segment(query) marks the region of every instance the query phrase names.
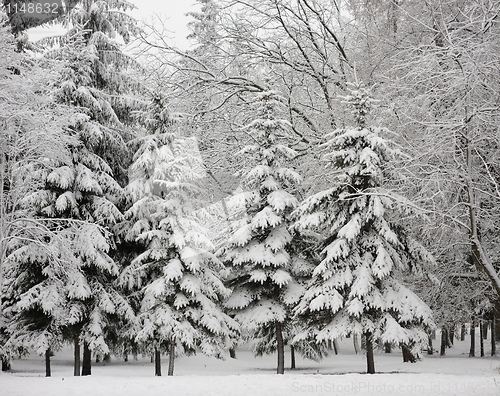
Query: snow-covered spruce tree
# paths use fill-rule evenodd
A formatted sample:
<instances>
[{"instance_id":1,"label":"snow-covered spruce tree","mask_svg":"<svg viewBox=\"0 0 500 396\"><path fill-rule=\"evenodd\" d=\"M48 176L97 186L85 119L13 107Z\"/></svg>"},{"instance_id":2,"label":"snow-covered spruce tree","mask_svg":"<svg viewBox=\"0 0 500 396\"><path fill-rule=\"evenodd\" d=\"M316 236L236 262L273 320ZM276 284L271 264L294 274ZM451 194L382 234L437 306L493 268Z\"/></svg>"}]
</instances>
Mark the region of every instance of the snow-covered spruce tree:
<instances>
[{"instance_id":1,"label":"snow-covered spruce tree","mask_svg":"<svg viewBox=\"0 0 500 396\"><path fill-rule=\"evenodd\" d=\"M0 123L2 127L0 131L0 277L2 309L0 313L0 323L2 338L0 353L3 368L7 368L9 354L15 346L17 352L32 347L38 352L44 354L46 346L55 349L60 345L60 329L54 330L61 325L62 316L56 311L60 308L54 287L56 282L56 273L65 277L69 270L63 267L66 260L65 237L61 231L61 219L49 219L38 216L37 208L30 204L29 196L45 188L45 176L61 164L72 162L67 147L75 142L66 132L65 128L75 114L75 110L56 103L52 95L52 84L60 76L54 70L18 51L14 39L5 27L0 27ZM51 286L38 289L35 298L30 299L26 292L39 281L41 277L54 281ZM27 305L40 315L36 318L31 314L22 315L21 311L28 311Z\"/></svg>"},{"instance_id":2,"label":"snow-covered spruce tree","mask_svg":"<svg viewBox=\"0 0 500 396\"><path fill-rule=\"evenodd\" d=\"M368 125L368 115L373 103L369 90L358 83L350 85L350 93L343 101L351 108L357 127L337 129L327 136L325 160L328 167L334 170L333 187L307 198L294 213L298 220L294 227L299 230L317 230L323 238L318 248L321 254L321 261L314 271L312 280L296 311L297 315L308 320L310 324L309 330L296 336L296 341L313 336L319 343L353 334L363 334L366 344L368 373L375 373L373 351L376 343L392 343L410 348L414 355L419 355L421 345L427 342L426 328L434 326L431 312L427 305L405 285L402 279L405 274L422 274L425 264L433 262L433 258L397 221L398 209L404 210L406 202L400 196L383 189L384 179L388 176L387 165L396 152L382 135L384 129Z\"/></svg>"},{"instance_id":3,"label":"snow-covered spruce tree","mask_svg":"<svg viewBox=\"0 0 500 396\"><path fill-rule=\"evenodd\" d=\"M72 128L80 142L72 148L73 164L68 167L63 166L50 174L47 179L52 198L43 210L47 216L64 216L86 222L75 236L74 244L75 254L81 261L82 276L88 286L84 294L72 296L76 311L73 332L76 349L81 338L84 344L82 374L90 374L91 350L96 356L110 353L106 332L115 333L114 324L118 306L124 307L124 314L128 309L115 284L120 268L110 254L113 248L112 227L123 218L118 206L124 194L116 178L116 174L107 160L111 154L118 156L125 151L124 141L119 134L120 123L110 104L106 99L107 95L95 87L92 79L94 74L92 53L82 39L78 39L66 47L64 57L68 65L64 68L61 84L56 96L62 103L78 106L82 113L76 118ZM103 147L107 147L107 152L102 151Z\"/></svg>"},{"instance_id":4,"label":"snow-covered spruce tree","mask_svg":"<svg viewBox=\"0 0 500 396\"><path fill-rule=\"evenodd\" d=\"M138 331L135 339L147 350L155 353L155 375L161 375L161 353L169 351L168 375L173 375L175 353L180 348L182 353L192 353L199 349L204 354L221 357L221 352L230 348L232 338L239 333L238 324L223 312L222 301L229 296L229 291L220 279L219 274L223 268L222 264L211 251L213 247L205 229L200 224L197 197L201 194L195 180L202 177L203 165L190 148L194 140L177 136L164 97L155 93L150 108L140 116L146 127L146 134L135 140L139 147L134 156L134 161L130 169L130 182L126 190L132 204L126 215L129 223L127 239L139 243L142 251L125 270L121 278L123 283L140 294L141 299Z\"/></svg>"},{"instance_id":5,"label":"snow-covered spruce tree","mask_svg":"<svg viewBox=\"0 0 500 396\"><path fill-rule=\"evenodd\" d=\"M39 209L39 215L49 218L67 218L69 227L79 224L75 231L71 243L79 268L79 278L67 283L71 326L67 326L65 336L75 340L75 375L79 375L80 341L84 343L82 374L90 374L91 352L98 356L108 354L117 337L119 323L132 318L132 311L115 283L120 268L112 256L114 244L111 232L112 227L123 218L118 207L123 194L120 184L126 184L127 152L126 142L130 134L126 124L130 122L129 111L136 102L130 95L134 91L133 80L127 75L133 61L120 51L120 46L115 39L117 35L127 41L133 28L133 20L123 12L130 8L130 4L122 1L85 1L69 13L66 21L71 27L68 33L56 41L60 46L47 52L47 56L59 61L62 66L61 77L56 87L55 97L58 103L77 109L78 113L68 127L69 133L78 141L70 148L72 160L70 164L61 164L46 176L44 190L30 197L32 206ZM54 39L47 39L43 44L53 43Z\"/></svg>"},{"instance_id":6,"label":"snow-covered spruce tree","mask_svg":"<svg viewBox=\"0 0 500 396\"><path fill-rule=\"evenodd\" d=\"M62 269L65 260L62 251L64 237L55 226L56 221L38 217L36 208L32 207L27 200L30 195L44 188L43 175L47 175L60 163L71 162L67 146L74 141L64 132L66 126L75 113L68 107L56 104L51 94L51 84L58 76L57 72L41 65L23 53L17 51L16 42L6 27L2 26L0 30L0 123L2 127L0 131L0 280L1 290L0 331L1 335L0 354L3 369L7 368L13 340L9 339L14 335L18 338L16 344L16 350L32 347L44 354L44 345L56 349L60 342L58 338L59 331L42 332L40 326L35 326L38 336L34 333L27 338L24 332L22 343L20 331L7 331L6 326L15 325L14 308L28 288L28 284L34 282L43 267L32 268L35 258L49 258L52 269ZM36 308L48 313L52 310L52 293L41 292L39 302L47 303ZM47 277L54 272L48 269L43 276ZM20 325L21 330L28 330L28 326Z\"/></svg>"},{"instance_id":7,"label":"snow-covered spruce tree","mask_svg":"<svg viewBox=\"0 0 500 396\"><path fill-rule=\"evenodd\" d=\"M233 288L233 292L226 304L250 336L257 339L257 353L267 351L278 350L277 374L284 374L284 351L283 328L289 325L291 307L296 304L303 290L300 284L295 278L292 250L292 236L289 230L289 216L298 203L292 192L300 180L300 176L287 165L296 153L286 145L291 127L288 121L279 117L284 108L283 99L276 91L269 89L255 94L252 102L255 118L244 128L253 139L255 143L244 148L239 154L250 157L256 165L244 174L244 188L249 191L242 194L247 212L244 217L232 223L230 232L231 236L221 250L220 255L231 272L228 284ZM274 334L275 348L264 339Z\"/></svg>"}]
</instances>

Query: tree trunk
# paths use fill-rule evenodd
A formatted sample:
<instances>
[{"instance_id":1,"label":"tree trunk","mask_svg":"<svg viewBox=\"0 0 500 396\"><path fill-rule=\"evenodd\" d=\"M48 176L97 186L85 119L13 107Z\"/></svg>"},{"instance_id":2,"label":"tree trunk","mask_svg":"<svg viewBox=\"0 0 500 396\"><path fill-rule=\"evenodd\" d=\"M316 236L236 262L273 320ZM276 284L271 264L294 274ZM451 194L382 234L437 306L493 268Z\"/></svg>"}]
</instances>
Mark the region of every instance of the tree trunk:
<instances>
[{"instance_id":1,"label":"tree trunk","mask_svg":"<svg viewBox=\"0 0 500 396\"><path fill-rule=\"evenodd\" d=\"M277 374L284 374L284 345L282 331L282 323L280 322L276 322L275 324L276 332L278 361L277 364Z\"/></svg>"},{"instance_id":2,"label":"tree trunk","mask_svg":"<svg viewBox=\"0 0 500 396\"><path fill-rule=\"evenodd\" d=\"M453 325L450 327L448 340L449 340L448 346L450 347L454 344L455 332L455 325Z\"/></svg>"},{"instance_id":3,"label":"tree trunk","mask_svg":"<svg viewBox=\"0 0 500 396\"><path fill-rule=\"evenodd\" d=\"M339 352L338 343L336 339L334 339L333 342L333 347L335 355L338 355Z\"/></svg>"},{"instance_id":4,"label":"tree trunk","mask_svg":"<svg viewBox=\"0 0 500 396\"><path fill-rule=\"evenodd\" d=\"M365 332L366 355L367 361L367 373L370 374L374 374L375 372L374 356L373 345L372 335L371 332Z\"/></svg>"},{"instance_id":5,"label":"tree trunk","mask_svg":"<svg viewBox=\"0 0 500 396\"><path fill-rule=\"evenodd\" d=\"M498 297L495 301L493 305L494 309L493 308L494 322L494 326L492 323L492 331L494 328L495 337L495 341L500 341L500 297Z\"/></svg>"},{"instance_id":6,"label":"tree trunk","mask_svg":"<svg viewBox=\"0 0 500 396\"><path fill-rule=\"evenodd\" d=\"M434 352L433 347L433 339L431 333L429 333L428 336L428 345L427 354L429 355L433 355Z\"/></svg>"},{"instance_id":7,"label":"tree trunk","mask_svg":"<svg viewBox=\"0 0 500 396\"><path fill-rule=\"evenodd\" d=\"M75 336L74 339L74 376L80 376L80 349L79 336Z\"/></svg>"},{"instance_id":8,"label":"tree trunk","mask_svg":"<svg viewBox=\"0 0 500 396\"><path fill-rule=\"evenodd\" d=\"M174 371L175 351L175 340L173 337L170 342L169 353L169 357L168 376L173 376Z\"/></svg>"},{"instance_id":9,"label":"tree trunk","mask_svg":"<svg viewBox=\"0 0 500 396\"><path fill-rule=\"evenodd\" d=\"M234 347L232 347L232 349L231 347L229 351L230 355L230 358L235 359L236 359L236 352Z\"/></svg>"},{"instance_id":10,"label":"tree trunk","mask_svg":"<svg viewBox=\"0 0 500 396\"><path fill-rule=\"evenodd\" d=\"M492 286L496 292L496 304L500 309L500 278L489 256L484 250L479 237L477 220L476 215L476 204L475 193L473 185L473 164L472 145L469 141L468 134L468 127L467 123L464 127L464 135L466 139L467 183L466 181L466 186L468 198L468 202L470 229L470 234L471 250L473 262L478 272L484 273L488 278ZM500 311L498 313L500 316Z\"/></svg>"},{"instance_id":11,"label":"tree trunk","mask_svg":"<svg viewBox=\"0 0 500 396\"><path fill-rule=\"evenodd\" d=\"M441 330L441 341L440 352L440 356L444 356L446 352L447 340L448 336L446 327L443 326Z\"/></svg>"},{"instance_id":12,"label":"tree trunk","mask_svg":"<svg viewBox=\"0 0 500 396\"><path fill-rule=\"evenodd\" d=\"M470 335L471 343L469 357L474 357L475 355L475 320L476 319L472 318L471 328Z\"/></svg>"},{"instance_id":13,"label":"tree trunk","mask_svg":"<svg viewBox=\"0 0 500 396\"><path fill-rule=\"evenodd\" d=\"M391 353L392 351L392 347L391 343L387 342L384 345L384 352L387 353Z\"/></svg>"},{"instance_id":14,"label":"tree trunk","mask_svg":"<svg viewBox=\"0 0 500 396\"><path fill-rule=\"evenodd\" d=\"M403 362L406 362L415 363L417 360L416 356L412 353L410 348L406 345L402 345Z\"/></svg>"},{"instance_id":15,"label":"tree trunk","mask_svg":"<svg viewBox=\"0 0 500 396\"><path fill-rule=\"evenodd\" d=\"M82 370L82 376L86 376L91 375L91 366L92 362L91 355L91 349L90 351L88 342L84 341L83 349Z\"/></svg>"},{"instance_id":16,"label":"tree trunk","mask_svg":"<svg viewBox=\"0 0 500 396\"><path fill-rule=\"evenodd\" d=\"M353 342L355 353L358 354L359 350L359 344L358 335L355 333L353 333L352 338L353 338Z\"/></svg>"},{"instance_id":17,"label":"tree trunk","mask_svg":"<svg viewBox=\"0 0 500 396\"><path fill-rule=\"evenodd\" d=\"M484 347L483 330L483 322L481 319L479 323L480 339L480 356L483 357L484 357Z\"/></svg>"},{"instance_id":18,"label":"tree trunk","mask_svg":"<svg viewBox=\"0 0 500 396\"><path fill-rule=\"evenodd\" d=\"M2 356L0 360L1 360L2 370L3 372L8 371L12 368L11 367L10 360L6 357Z\"/></svg>"},{"instance_id":19,"label":"tree trunk","mask_svg":"<svg viewBox=\"0 0 500 396\"><path fill-rule=\"evenodd\" d=\"M290 346L291 362L291 369L295 369L296 367L295 349L293 345Z\"/></svg>"},{"instance_id":20,"label":"tree trunk","mask_svg":"<svg viewBox=\"0 0 500 396\"><path fill-rule=\"evenodd\" d=\"M465 341L466 333L466 328L465 323L461 325L461 341Z\"/></svg>"},{"instance_id":21,"label":"tree trunk","mask_svg":"<svg viewBox=\"0 0 500 396\"><path fill-rule=\"evenodd\" d=\"M468 127L467 123L464 127L464 135L466 138L467 179L466 186L468 198L468 202L470 229L470 235L471 249L473 262L478 272L483 272L488 278L492 287L496 293L495 299L493 303L494 309L494 314L497 321L496 336L498 341L500 338L500 277L493 264L490 257L485 251L481 243L478 231L476 212L476 206L475 193L473 185L473 167L472 144L470 144L468 136Z\"/></svg>"},{"instance_id":22,"label":"tree trunk","mask_svg":"<svg viewBox=\"0 0 500 396\"><path fill-rule=\"evenodd\" d=\"M155 348L154 354L155 372L155 376L161 376L161 353L159 349Z\"/></svg>"},{"instance_id":23,"label":"tree trunk","mask_svg":"<svg viewBox=\"0 0 500 396\"><path fill-rule=\"evenodd\" d=\"M496 328L495 324L496 320L497 319L493 318L491 328L491 356L495 356L496 354L496 337L495 332L496 334Z\"/></svg>"},{"instance_id":24,"label":"tree trunk","mask_svg":"<svg viewBox=\"0 0 500 396\"><path fill-rule=\"evenodd\" d=\"M51 365L50 358L51 354L50 349L49 347L45 352L45 372L46 372L45 376L47 377L51 377Z\"/></svg>"},{"instance_id":25,"label":"tree trunk","mask_svg":"<svg viewBox=\"0 0 500 396\"><path fill-rule=\"evenodd\" d=\"M487 321L482 321L482 337L485 341L488 337L488 332L489 322Z\"/></svg>"}]
</instances>

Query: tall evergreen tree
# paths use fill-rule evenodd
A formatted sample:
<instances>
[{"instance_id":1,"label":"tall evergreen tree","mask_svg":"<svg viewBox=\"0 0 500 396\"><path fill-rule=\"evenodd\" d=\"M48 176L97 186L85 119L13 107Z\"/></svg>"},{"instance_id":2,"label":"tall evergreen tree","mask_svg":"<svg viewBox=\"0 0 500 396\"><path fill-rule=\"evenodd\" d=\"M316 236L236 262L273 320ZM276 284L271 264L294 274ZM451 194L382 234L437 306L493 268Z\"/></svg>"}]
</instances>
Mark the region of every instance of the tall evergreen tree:
<instances>
[{"instance_id":1,"label":"tall evergreen tree","mask_svg":"<svg viewBox=\"0 0 500 396\"><path fill-rule=\"evenodd\" d=\"M231 271L231 279L229 283L235 290L225 305L235 313L235 317L250 334L250 338L272 333L275 337L278 356L277 374L284 374L284 348L283 329L289 320L289 308L297 302L302 292L301 284L297 282L292 251L292 236L289 230L290 214L298 203L292 192L301 179L295 171L287 166L289 161L295 156L295 152L287 146L287 141L290 137L290 125L287 120L280 118L284 106L282 97L274 90L268 89L256 94L252 101L256 118L244 127L255 143L244 148L241 154L250 156L257 164L244 175L244 187L250 191L242 194L247 215L231 224L232 235L221 251L221 256Z\"/></svg>"},{"instance_id":2,"label":"tall evergreen tree","mask_svg":"<svg viewBox=\"0 0 500 396\"><path fill-rule=\"evenodd\" d=\"M150 107L141 117L147 128L147 134L137 139L138 146L130 172L130 183L126 188L132 204L126 213L129 223L127 239L139 243L142 251L123 272L122 281L140 294L139 329L135 339L151 352L155 352L155 375L161 375L161 353L169 350L170 360L168 374L173 376L173 364L177 346L182 352L191 353L199 349L207 355L221 356L222 351L229 349L232 337L238 333L238 325L222 311L222 301L230 294L218 276L224 267L211 251L213 247L204 228L200 224L197 197L200 193L195 181L202 176L203 168L199 158L193 155L194 139L184 139L177 136L164 97L160 94L155 94Z\"/></svg>"},{"instance_id":3,"label":"tall evergreen tree","mask_svg":"<svg viewBox=\"0 0 500 396\"><path fill-rule=\"evenodd\" d=\"M56 103L52 95L52 85L58 77L57 73L45 66L16 50L15 40L6 27L0 26L0 122L2 126L0 133L0 329L1 336L0 355L3 368L7 367L12 344L8 337L16 336L18 341L23 337L27 344L15 342L22 350L30 346L43 353L46 346L51 345L55 349L60 343L60 330L50 332L40 316L32 318L34 334L26 335L30 326L19 324L17 331L12 329L16 306L39 277L46 279L57 273L62 274L66 256L64 237L60 230L61 222L38 217L36 208L30 205L29 198L32 194L44 188L44 177L60 164L71 162L68 146L75 141L66 134L65 128L75 114L72 109ZM52 311L57 292L40 291L38 300L29 309L44 316L41 311L48 313ZM51 267L44 270L35 263L37 259L50 262ZM34 315L24 315L23 322Z\"/></svg>"},{"instance_id":4,"label":"tall evergreen tree","mask_svg":"<svg viewBox=\"0 0 500 396\"><path fill-rule=\"evenodd\" d=\"M31 205L39 209L39 215L51 218L65 218L76 221L77 227L72 222L73 232L71 244L79 271L67 285L67 297L71 312L66 337L74 339L77 344L84 341L84 365L83 374L90 374L90 352L101 356L110 352L108 336L112 330L117 316L124 315L131 317L130 309L115 284L120 268L110 254L113 247L112 227L123 218L118 206L123 193L110 165L99 153L102 146L113 147L110 142L116 142L116 115L98 90L92 86L93 57L80 35L76 40L62 49L61 54L65 64L55 95L58 101L69 106L77 106L80 111L70 126L70 131L78 141L70 147L72 163L62 164L47 175L45 188L31 196ZM114 151L119 152L120 147Z\"/></svg>"},{"instance_id":5,"label":"tall evergreen tree","mask_svg":"<svg viewBox=\"0 0 500 396\"><path fill-rule=\"evenodd\" d=\"M350 85L350 93L344 101L351 108L357 127L337 129L327 136L325 160L329 168L334 170L334 186L307 198L296 211L298 218L295 227L299 230L310 229L317 230L323 238L319 248L321 252L321 261L314 271L312 280L296 311L297 315L309 319L310 329L296 336L297 340L313 336L320 342L354 334L364 334L367 354L367 373L375 373L373 353L376 343L393 343L410 348L414 355L418 355L420 345L427 342L426 328L433 327L432 313L424 302L405 285L402 278L405 274L422 274L425 264L434 261L429 253L415 241L398 221L397 212L408 203L399 196L383 189L385 178L389 177L387 164L396 153L382 136L384 129L368 125L368 115L373 103L369 91L360 84Z\"/></svg>"},{"instance_id":6,"label":"tall evergreen tree","mask_svg":"<svg viewBox=\"0 0 500 396\"><path fill-rule=\"evenodd\" d=\"M83 375L90 374L91 353L98 355L108 354L116 339L117 325L134 317L132 310L115 282L121 269L114 256L115 241L112 234L114 225L123 218L120 209L123 192L120 185L125 185L128 153L126 143L132 136L127 124L131 122L130 112L138 104L133 95L138 85L130 75L134 61L122 52L117 36L127 43L135 27L135 21L124 12L132 7L128 2L118 0L100 1L87 0L82 2L63 18L70 30L63 37L47 39L40 44L59 44L47 51L47 57L60 61L61 76L56 85L54 96L58 103L75 109L78 113L68 125L68 134L75 138L69 149L71 161L65 163L60 162L40 178L43 188L29 196L29 204L38 211L37 216L49 219L67 219L66 229L74 259L71 264L77 271L71 271L66 285L65 304L69 311L64 334L75 341L75 366L79 366L79 344L83 341L84 348ZM35 277L37 271L50 272L50 265L46 257L40 257L38 264L30 267ZM38 277L38 283L32 280L30 288L39 288L46 284L44 277ZM75 367L75 375L79 375L79 367Z\"/></svg>"}]
</instances>

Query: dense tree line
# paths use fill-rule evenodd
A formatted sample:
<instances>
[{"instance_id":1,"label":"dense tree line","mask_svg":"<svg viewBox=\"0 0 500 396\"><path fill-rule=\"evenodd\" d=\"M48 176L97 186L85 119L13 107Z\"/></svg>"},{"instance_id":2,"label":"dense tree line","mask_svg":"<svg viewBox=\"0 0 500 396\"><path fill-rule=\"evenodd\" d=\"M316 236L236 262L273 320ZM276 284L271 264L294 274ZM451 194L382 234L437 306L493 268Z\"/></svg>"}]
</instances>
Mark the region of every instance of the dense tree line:
<instances>
[{"instance_id":1,"label":"dense tree line","mask_svg":"<svg viewBox=\"0 0 500 396\"><path fill-rule=\"evenodd\" d=\"M55 19L69 28L65 35L27 44L17 26L10 32L7 16L2 18L0 70L1 83L0 188L0 352L5 368L12 357L34 350L45 357L50 376L50 354L70 342L75 348L75 375L90 375L91 359L142 353L156 357L155 375L161 375L161 354L170 354L169 372L172 376L175 354L200 352L220 357L244 339L253 343L255 354L278 352L278 373L284 373L284 344L310 358L321 359L338 338L363 336L368 372L375 372L373 352L378 345L401 347L405 360L415 361L429 345L430 333L438 326L453 337L456 327L480 319L491 322L492 337L500 337L499 218L499 95L500 34L497 17L500 7L497 1L440 0L435 2L332 0L199 0L200 11L190 13L191 47L186 51L170 46L160 25L141 26L126 14L132 6L123 0L83 0ZM132 40L140 42L140 57L124 46ZM80 371L80 344L83 348L83 363Z\"/></svg>"}]
</instances>

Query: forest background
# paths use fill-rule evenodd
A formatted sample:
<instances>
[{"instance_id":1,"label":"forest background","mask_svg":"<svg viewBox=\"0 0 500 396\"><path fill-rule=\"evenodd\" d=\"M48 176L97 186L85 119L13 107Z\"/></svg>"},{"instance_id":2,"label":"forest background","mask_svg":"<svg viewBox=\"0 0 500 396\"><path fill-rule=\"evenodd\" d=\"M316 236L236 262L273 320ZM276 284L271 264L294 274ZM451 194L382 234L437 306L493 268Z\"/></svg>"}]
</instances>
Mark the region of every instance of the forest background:
<instances>
[{"instance_id":1,"label":"forest background","mask_svg":"<svg viewBox=\"0 0 500 396\"><path fill-rule=\"evenodd\" d=\"M339 311L302 297L315 288L329 261L328 244L340 238L356 241L366 228L360 227L351 238L326 221L312 222L313 197L338 185L339 172L346 171L348 160L329 160L328 153L352 150L360 165L367 164L347 140L332 147L333 139L357 128L383 137L396 155L390 157L370 146L383 160L373 162L382 170L373 177L377 184L358 184L348 197L336 195L320 210L323 214L343 200L373 196L387 198L388 221L400 240L418 240L424 250L417 255L410 242L400 255L424 263L418 271L389 270L379 280L389 275L418 297L408 319L385 299L381 309L397 318L401 331L389 339L380 315L366 310L352 317L372 320L379 328L360 324L359 333L370 344L373 329L382 329L377 342L413 349L415 338L405 331L416 324L430 333L436 323L452 341L465 324L481 323L481 330L495 329L495 338L500 338L499 159L499 1L487 0L400 1L268 0L256 2L200 0L200 11L190 13L190 49L177 48L168 41L168 20L142 25L126 14L134 5L122 0L67 2L69 11L56 16L53 22L64 23L65 34L30 43L24 31L33 21L20 25L3 15L1 71L0 268L2 291L2 362L7 367L11 355L31 348L48 356L68 341L75 344L75 375L79 370L79 346L81 342L87 375L90 355L153 353L202 351L215 355L236 345L242 322L256 341L256 352L266 353L284 343L296 343L299 350L312 357L322 357L324 343L335 336L301 331L302 339L289 336L296 331L271 327L286 322L303 329L335 322ZM242 264L230 250L267 237L286 222L287 228L269 263L276 272L263 274L262 261L251 255L244 263L247 273L230 270ZM274 202L260 187L273 170L276 163L289 174L274 191L285 191ZM252 222L257 209L280 214L280 221L268 216L246 238L231 236ZM261 301L265 295L274 315L247 320L237 312L250 312L254 301ZM222 308L234 288L248 286L249 279L255 287L247 297ZM286 147L286 159L270 158L264 150L274 145ZM266 209L247 195L256 190L273 208ZM258 106L276 100L272 115ZM300 288L280 294L292 279ZM282 247L290 261L274 261ZM425 305L431 308L433 320L417 308ZM369 290L386 287L373 279ZM342 289L352 297L352 283ZM268 134L267 127L285 131Z\"/></svg>"}]
</instances>

